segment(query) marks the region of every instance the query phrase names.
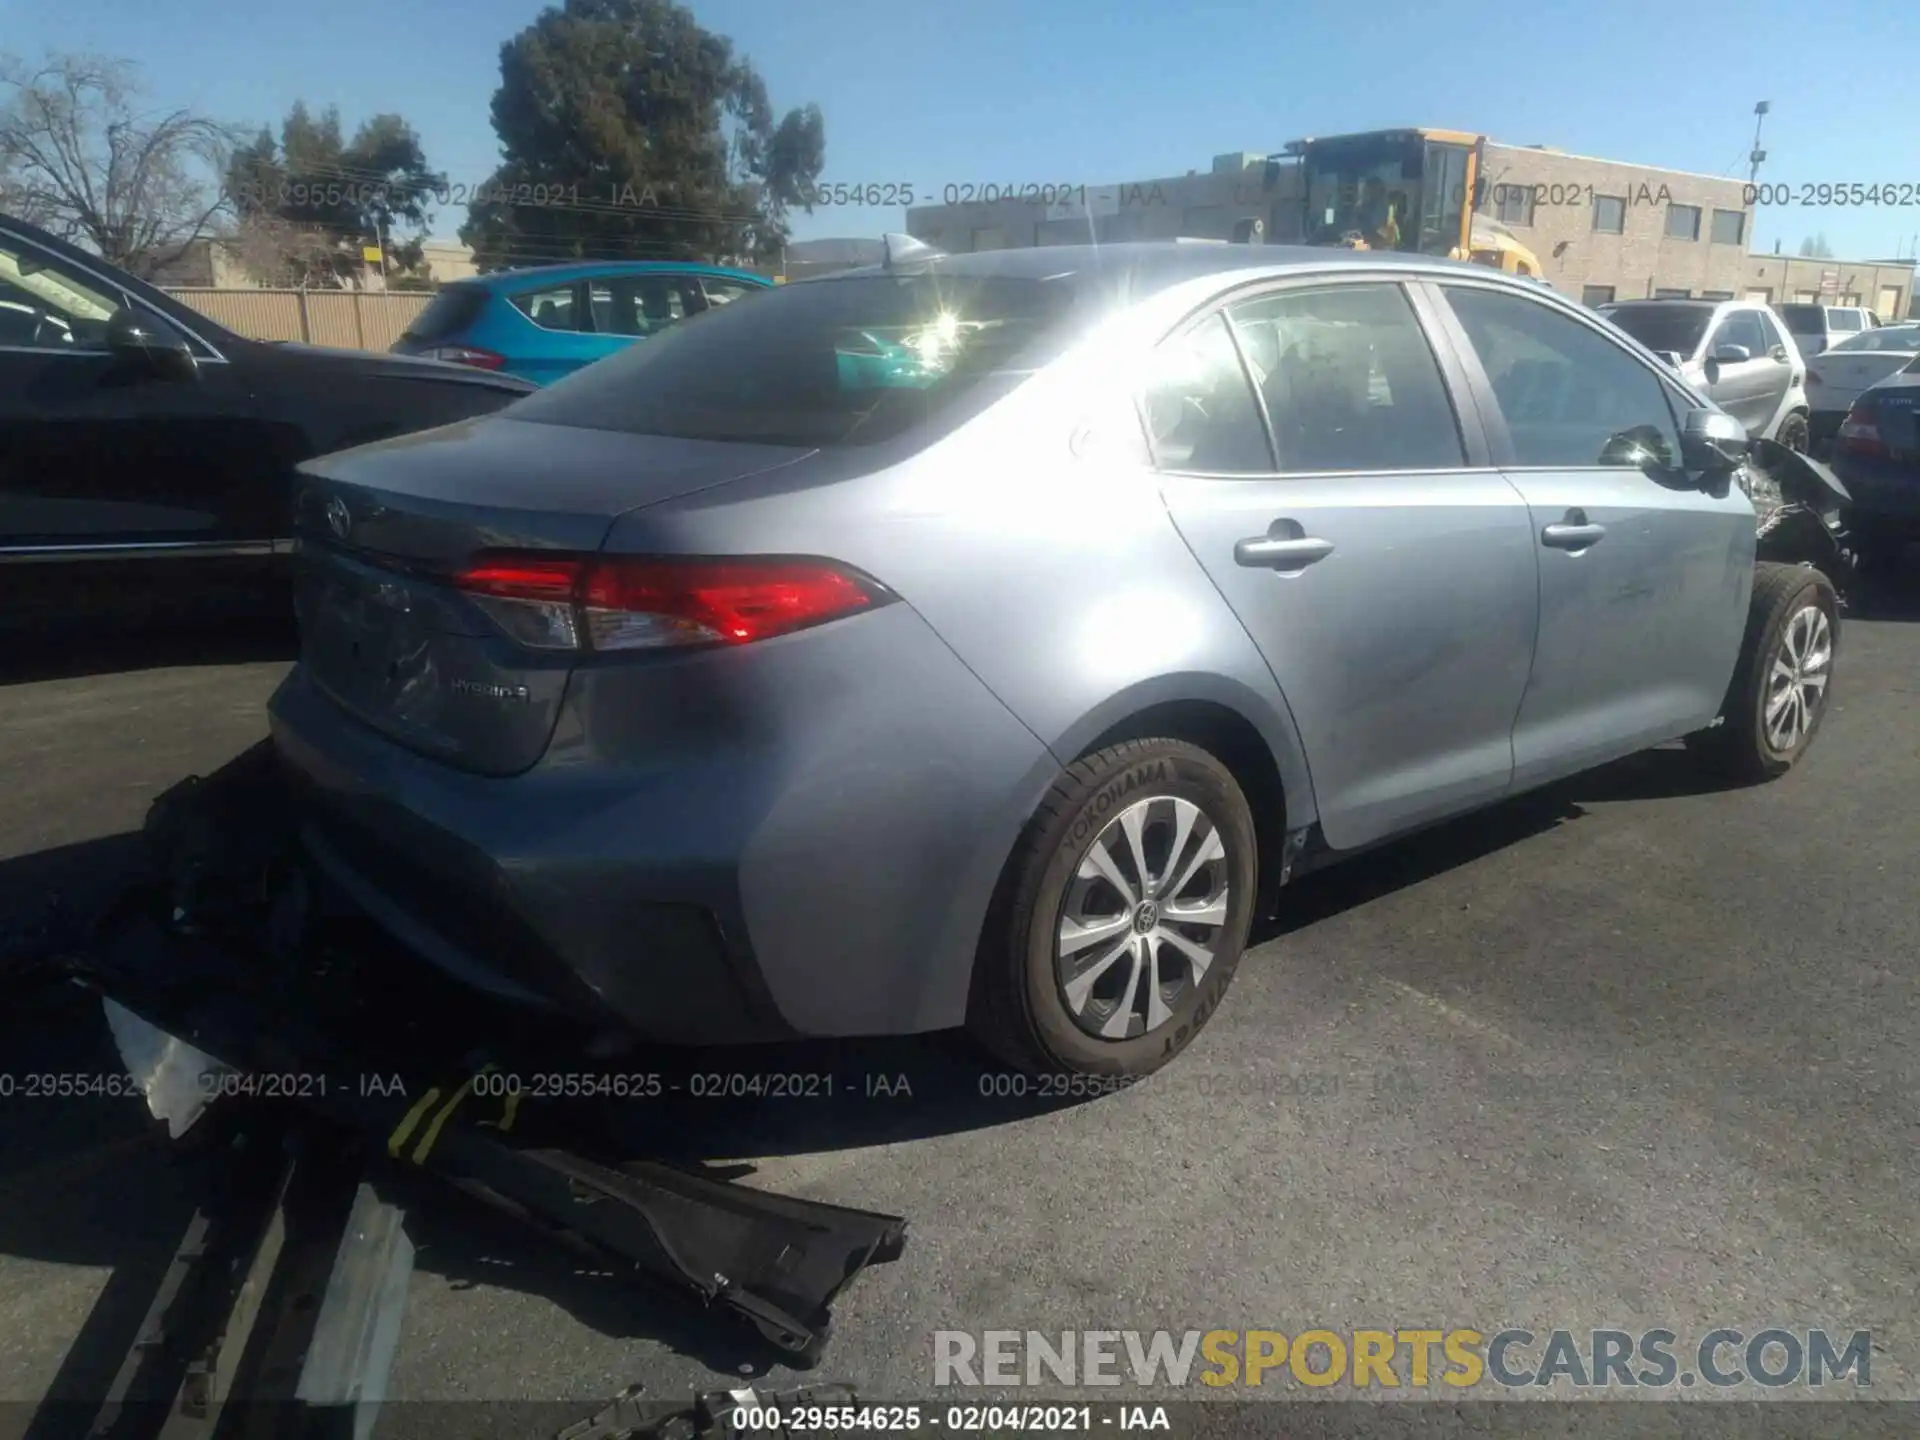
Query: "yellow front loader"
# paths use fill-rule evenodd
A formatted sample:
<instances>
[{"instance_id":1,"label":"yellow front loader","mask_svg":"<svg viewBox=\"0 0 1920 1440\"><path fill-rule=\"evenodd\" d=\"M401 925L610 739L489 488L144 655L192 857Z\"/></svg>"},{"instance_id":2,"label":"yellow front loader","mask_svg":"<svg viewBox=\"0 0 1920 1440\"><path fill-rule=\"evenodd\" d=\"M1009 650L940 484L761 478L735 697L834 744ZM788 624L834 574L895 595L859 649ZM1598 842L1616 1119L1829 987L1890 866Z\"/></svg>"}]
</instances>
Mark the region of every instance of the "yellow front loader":
<instances>
[{"instance_id":1,"label":"yellow front loader","mask_svg":"<svg viewBox=\"0 0 1920 1440\"><path fill-rule=\"evenodd\" d=\"M1415 128L1303 139L1286 147L1301 163L1305 211L1302 235L1307 243L1421 253L1475 261L1509 273L1544 278L1540 262L1530 249L1502 225L1479 211L1488 189L1483 170L1485 136L1449 130Z\"/></svg>"}]
</instances>

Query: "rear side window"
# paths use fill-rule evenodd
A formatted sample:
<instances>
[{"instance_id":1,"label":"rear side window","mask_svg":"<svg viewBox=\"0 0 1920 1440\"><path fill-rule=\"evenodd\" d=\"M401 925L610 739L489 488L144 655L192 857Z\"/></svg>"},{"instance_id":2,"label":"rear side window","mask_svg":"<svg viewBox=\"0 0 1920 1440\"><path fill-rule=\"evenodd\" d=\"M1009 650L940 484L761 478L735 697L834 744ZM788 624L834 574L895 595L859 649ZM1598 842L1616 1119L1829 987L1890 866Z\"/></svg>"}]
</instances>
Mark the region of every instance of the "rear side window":
<instances>
[{"instance_id":1,"label":"rear side window","mask_svg":"<svg viewBox=\"0 0 1920 1440\"><path fill-rule=\"evenodd\" d=\"M1644 363L1597 331L1530 299L1479 289L1449 286L1445 292L1485 369L1506 424L1517 465L1541 468L1583 468L1599 466L1645 466L1647 456L1661 469L1675 469L1679 461L1679 437L1664 385Z\"/></svg>"},{"instance_id":2,"label":"rear side window","mask_svg":"<svg viewBox=\"0 0 1920 1440\"><path fill-rule=\"evenodd\" d=\"M1219 475L1269 474L1275 469L1253 389L1225 317L1217 315L1163 343L1153 356L1142 402L1155 461L1160 468L1174 472Z\"/></svg>"},{"instance_id":3,"label":"rear side window","mask_svg":"<svg viewBox=\"0 0 1920 1440\"><path fill-rule=\"evenodd\" d=\"M706 307L697 279L670 275L616 276L589 282L588 290L593 330L598 333L640 337L649 336Z\"/></svg>"},{"instance_id":4,"label":"rear side window","mask_svg":"<svg viewBox=\"0 0 1920 1440\"><path fill-rule=\"evenodd\" d=\"M1229 311L1265 403L1281 472L1370 472L1458 468L1466 461L1459 428L1437 364L1407 297L1396 284L1364 284L1268 296L1238 304Z\"/></svg>"},{"instance_id":5,"label":"rear side window","mask_svg":"<svg viewBox=\"0 0 1920 1440\"><path fill-rule=\"evenodd\" d=\"M479 287L454 285L443 288L414 319L403 333L402 340L426 343L437 341L465 331L478 320L486 305L487 291Z\"/></svg>"},{"instance_id":6,"label":"rear side window","mask_svg":"<svg viewBox=\"0 0 1920 1440\"><path fill-rule=\"evenodd\" d=\"M633 346L518 403L516 417L536 422L693 439L834 447L879 444L939 415L988 374L1027 368L1036 345L1070 325L1075 294L1065 281L920 273L827 278L777 288L747 303L714 307L692 324L673 324L647 344Z\"/></svg>"},{"instance_id":7,"label":"rear side window","mask_svg":"<svg viewBox=\"0 0 1920 1440\"><path fill-rule=\"evenodd\" d=\"M569 285L521 292L509 296L510 303L541 329L570 332L588 329L576 303L576 286Z\"/></svg>"}]
</instances>

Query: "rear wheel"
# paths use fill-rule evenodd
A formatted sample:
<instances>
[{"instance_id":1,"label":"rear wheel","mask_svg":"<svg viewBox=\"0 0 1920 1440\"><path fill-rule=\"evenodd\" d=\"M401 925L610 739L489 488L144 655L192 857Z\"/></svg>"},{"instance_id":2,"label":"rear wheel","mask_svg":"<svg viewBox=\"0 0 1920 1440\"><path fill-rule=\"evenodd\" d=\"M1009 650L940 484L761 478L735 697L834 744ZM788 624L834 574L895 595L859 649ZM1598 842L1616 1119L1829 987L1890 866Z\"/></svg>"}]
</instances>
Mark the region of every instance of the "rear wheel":
<instances>
[{"instance_id":1,"label":"rear wheel","mask_svg":"<svg viewBox=\"0 0 1920 1440\"><path fill-rule=\"evenodd\" d=\"M1720 726L1689 737L1689 746L1732 778L1755 781L1777 778L1793 766L1811 744L1827 710L1839 628L1837 593L1825 575L1808 567L1765 563L1757 565L1747 628Z\"/></svg>"},{"instance_id":2,"label":"rear wheel","mask_svg":"<svg viewBox=\"0 0 1920 1440\"><path fill-rule=\"evenodd\" d=\"M1247 801L1230 773L1214 756L1182 741L1151 739L1118 744L1076 761L1055 784L1009 862L978 953L969 1029L1005 1062L1027 1072L1127 1077L1150 1074L1188 1045L1216 1009L1237 967L1251 923L1256 875L1255 833Z\"/></svg>"}]
</instances>

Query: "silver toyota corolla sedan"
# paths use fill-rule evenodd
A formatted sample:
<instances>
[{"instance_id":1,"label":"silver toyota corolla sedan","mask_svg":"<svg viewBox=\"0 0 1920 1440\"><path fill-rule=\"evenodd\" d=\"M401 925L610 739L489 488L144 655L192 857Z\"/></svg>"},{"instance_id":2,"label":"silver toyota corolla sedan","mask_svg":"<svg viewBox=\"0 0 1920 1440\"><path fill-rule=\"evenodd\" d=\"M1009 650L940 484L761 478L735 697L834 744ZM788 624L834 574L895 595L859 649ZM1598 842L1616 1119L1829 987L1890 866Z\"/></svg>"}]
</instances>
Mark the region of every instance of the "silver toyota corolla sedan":
<instances>
[{"instance_id":1,"label":"silver toyota corolla sedan","mask_svg":"<svg viewBox=\"0 0 1920 1440\"><path fill-rule=\"evenodd\" d=\"M1059 1072L1145 1074L1182 1049L1221 1002L1255 917L1292 873L1716 721L1727 694L1754 592L1754 515L1738 485L1687 477L1701 402L1635 343L1553 294L1476 267L1364 252L1167 244L1038 249L919 259L786 286L696 318L490 417L313 461L299 499L303 656L272 702L273 735L308 807L310 858L346 895L424 956L488 989L671 1043L917 1032L966 1024L1012 1063ZM1795 609L1795 732L1768 731L1777 768L1812 736L1831 647Z\"/></svg>"}]
</instances>

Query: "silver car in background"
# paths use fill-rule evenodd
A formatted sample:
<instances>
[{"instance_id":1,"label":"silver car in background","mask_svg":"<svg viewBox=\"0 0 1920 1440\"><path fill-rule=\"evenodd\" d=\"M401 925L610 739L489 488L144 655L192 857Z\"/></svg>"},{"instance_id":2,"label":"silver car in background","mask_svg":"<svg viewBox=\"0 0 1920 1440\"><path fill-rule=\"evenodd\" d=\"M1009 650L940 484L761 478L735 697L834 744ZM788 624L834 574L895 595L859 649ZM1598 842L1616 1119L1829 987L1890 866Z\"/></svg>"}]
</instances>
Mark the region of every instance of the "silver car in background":
<instances>
[{"instance_id":1,"label":"silver car in background","mask_svg":"<svg viewBox=\"0 0 1920 1440\"><path fill-rule=\"evenodd\" d=\"M1476 266L1373 252L1152 244L925 256L796 284L691 319L490 418L312 461L300 500L302 658L271 702L274 742L301 792L314 871L424 956L490 990L669 1043L918 1032L965 1025L1008 1062L1037 1071L1126 1078L1154 1070L1186 1046L1220 1005L1253 924L1289 878L1414 829L1678 736L1745 777L1778 776L1803 754L1823 716L1838 624L1831 589L1813 569L1756 565L1755 512L1738 482L1747 437L1623 334L1550 292Z\"/></svg>"},{"instance_id":2,"label":"silver car in background","mask_svg":"<svg viewBox=\"0 0 1920 1440\"><path fill-rule=\"evenodd\" d=\"M1659 299L1602 305L1599 312L1649 349L1671 359L1689 385L1742 423L1749 433L1804 453L1810 444L1810 409L1806 384L1806 364L1794 340L1768 305L1751 301L1705 301Z\"/></svg>"}]
</instances>

